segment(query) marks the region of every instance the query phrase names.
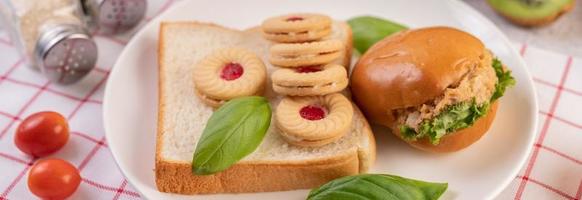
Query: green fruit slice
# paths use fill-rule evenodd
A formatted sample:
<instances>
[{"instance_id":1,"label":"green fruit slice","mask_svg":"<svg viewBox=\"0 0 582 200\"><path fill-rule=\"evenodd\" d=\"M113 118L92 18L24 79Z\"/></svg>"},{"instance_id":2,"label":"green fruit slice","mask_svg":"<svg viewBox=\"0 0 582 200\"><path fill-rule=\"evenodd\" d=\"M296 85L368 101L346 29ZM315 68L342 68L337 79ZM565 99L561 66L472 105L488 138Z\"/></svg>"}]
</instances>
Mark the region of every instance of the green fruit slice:
<instances>
[{"instance_id":1,"label":"green fruit slice","mask_svg":"<svg viewBox=\"0 0 582 200\"><path fill-rule=\"evenodd\" d=\"M490 5L496 10L501 13L509 17L520 19L526 19L530 20L548 18L546 17L551 16L563 10L566 5L570 4L573 0L487 0Z\"/></svg>"}]
</instances>

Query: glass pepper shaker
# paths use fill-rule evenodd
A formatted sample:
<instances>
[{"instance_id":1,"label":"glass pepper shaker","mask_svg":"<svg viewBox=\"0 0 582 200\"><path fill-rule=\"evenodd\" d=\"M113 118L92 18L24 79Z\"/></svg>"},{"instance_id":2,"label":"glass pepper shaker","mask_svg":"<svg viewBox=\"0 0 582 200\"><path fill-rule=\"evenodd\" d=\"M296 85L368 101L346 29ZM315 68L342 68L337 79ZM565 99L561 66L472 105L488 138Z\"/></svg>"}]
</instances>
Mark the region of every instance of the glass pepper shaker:
<instances>
[{"instance_id":1,"label":"glass pepper shaker","mask_svg":"<svg viewBox=\"0 0 582 200\"><path fill-rule=\"evenodd\" d=\"M76 82L82 78L94 68L97 58L97 47L87 30L83 17L82 7L79 0L4 0L0 2L0 22L9 34L19 50L21 54L25 57L28 64L35 69L40 70L47 78L56 83L63 84L70 84Z\"/></svg>"}]
</instances>

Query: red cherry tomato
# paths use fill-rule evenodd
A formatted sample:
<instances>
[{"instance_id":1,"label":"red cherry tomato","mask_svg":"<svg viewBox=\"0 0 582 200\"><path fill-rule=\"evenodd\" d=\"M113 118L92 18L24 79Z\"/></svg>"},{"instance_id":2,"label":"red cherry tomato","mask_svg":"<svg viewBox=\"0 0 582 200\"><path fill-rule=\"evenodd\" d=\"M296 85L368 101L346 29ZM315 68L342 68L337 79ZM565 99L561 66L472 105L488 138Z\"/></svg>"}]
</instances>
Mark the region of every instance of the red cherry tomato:
<instances>
[{"instance_id":1,"label":"red cherry tomato","mask_svg":"<svg viewBox=\"0 0 582 200\"><path fill-rule=\"evenodd\" d=\"M35 195L43 199L65 199L74 193L80 184L81 177L77 168L66 161L61 159L45 159L36 162L29 171L28 180L28 186L30 191Z\"/></svg>"},{"instance_id":2,"label":"red cherry tomato","mask_svg":"<svg viewBox=\"0 0 582 200\"><path fill-rule=\"evenodd\" d=\"M45 156L56 152L64 146L68 140L69 136L69 129L65 118L57 112L38 112L24 119L17 129L16 134L14 138L16 146L24 153L37 157Z\"/></svg>"}]
</instances>

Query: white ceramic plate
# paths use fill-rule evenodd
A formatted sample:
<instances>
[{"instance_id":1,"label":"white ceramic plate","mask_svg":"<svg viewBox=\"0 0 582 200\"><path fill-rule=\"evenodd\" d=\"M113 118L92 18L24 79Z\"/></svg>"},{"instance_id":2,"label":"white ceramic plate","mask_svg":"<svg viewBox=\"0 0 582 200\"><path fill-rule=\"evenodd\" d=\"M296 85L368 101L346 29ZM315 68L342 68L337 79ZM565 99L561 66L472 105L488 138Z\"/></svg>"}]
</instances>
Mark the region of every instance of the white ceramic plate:
<instances>
[{"instance_id":1,"label":"white ceramic plate","mask_svg":"<svg viewBox=\"0 0 582 200\"><path fill-rule=\"evenodd\" d=\"M504 189L516 175L524 162L532 146L536 132L537 112L537 103L532 81L524 63L505 36L489 21L477 12L461 2L453 0L380 0L365 1L352 0L332 1L290 0L265 1L257 0L234 1L218 0L207 1L184 1L174 6L141 30L126 47L116 64L109 79L105 94L104 119L108 143L115 159L128 180L145 198L153 199L305 199L308 190L264 193L205 195L189 196L168 194L157 192L154 180L154 158L157 115L157 90L158 86L157 61L157 41L159 22L163 20L194 20L211 22L234 28L244 28L257 25L267 17L279 14L302 11L325 13L337 19L347 19L353 16L364 15L374 15L394 20L413 27L444 25L456 27L472 33L483 40L485 44L511 68L518 84L503 97L494 124L485 137L467 149L460 152L443 155L427 154L411 148L391 135L383 128L375 127L374 131L377 137L377 160L372 172L393 174L430 181L449 182L449 188L442 199L489 199L494 197Z\"/></svg>"}]
</instances>

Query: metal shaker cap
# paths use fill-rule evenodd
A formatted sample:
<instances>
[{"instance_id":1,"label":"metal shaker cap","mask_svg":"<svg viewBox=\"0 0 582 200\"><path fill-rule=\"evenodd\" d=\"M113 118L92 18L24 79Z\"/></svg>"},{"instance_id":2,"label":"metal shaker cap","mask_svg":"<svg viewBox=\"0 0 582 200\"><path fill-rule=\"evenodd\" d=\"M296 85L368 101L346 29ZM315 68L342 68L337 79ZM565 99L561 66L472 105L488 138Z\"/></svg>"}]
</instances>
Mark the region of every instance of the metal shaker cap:
<instances>
[{"instance_id":1,"label":"metal shaker cap","mask_svg":"<svg viewBox=\"0 0 582 200\"><path fill-rule=\"evenodd\" d=\"M96 44L91 38L85 29L77 25L61 24L42 32L36 45L35 52L35 59L42 73L53 82L61 84L70 84L76 82L81 79L93 69L96 63L98 52Z\"/></svg>"},{"instance_id":2,"label":"metal shaker cap","mask_svg":"<svg viewBox=\"0 0 582 200\"><path fill-rule=\"evenodd\" d=\"M146 12L147 4L147 0L84 0L83 4L85 12L90 16L90 23L98 28L101 33L112 34L128 31L140 23Z\"/></svg>"}]
</instances>

